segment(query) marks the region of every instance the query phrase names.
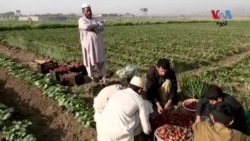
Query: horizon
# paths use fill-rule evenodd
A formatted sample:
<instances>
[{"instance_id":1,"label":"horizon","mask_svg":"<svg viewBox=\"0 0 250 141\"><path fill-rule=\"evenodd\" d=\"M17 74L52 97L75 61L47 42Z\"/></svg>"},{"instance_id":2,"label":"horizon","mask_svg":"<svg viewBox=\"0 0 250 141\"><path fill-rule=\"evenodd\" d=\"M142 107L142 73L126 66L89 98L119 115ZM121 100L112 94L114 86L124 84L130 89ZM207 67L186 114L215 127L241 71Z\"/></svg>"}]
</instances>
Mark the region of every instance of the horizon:
<instances>
[{"instance_id":1,"label":"horizon","mask_svg":"<svg viewBox=\"0 0 250 141\"><path fill-rule=\"evenodd\" d=\"M222 10L220 11L230 10L232 13L232 15L249 15L250 5L250 0L187 0L170 0L166 1L156 0L153 1L149 0L128 0L124 1L110 0L106 0L105 2L101 0L87 0L83 1L90 4L94 15L95 14L105 14L114 13L123 14L128 13L136 15L141 15L140 8L148 8L147 16L163 16L194 15L198 15L211 16L211 10ZM11 12L9 11L16 12L16 10L20 10L22 15L39 14L48 14L46 13L55 14L59 13L64 14L74 14L81 15L81 4L84 3L80 0L70 1L60 0L47 1L47 0L36 2L29 0L13 1L15 0L2 0L0 3L0 13Z\"/></svg>"}]
</instances>

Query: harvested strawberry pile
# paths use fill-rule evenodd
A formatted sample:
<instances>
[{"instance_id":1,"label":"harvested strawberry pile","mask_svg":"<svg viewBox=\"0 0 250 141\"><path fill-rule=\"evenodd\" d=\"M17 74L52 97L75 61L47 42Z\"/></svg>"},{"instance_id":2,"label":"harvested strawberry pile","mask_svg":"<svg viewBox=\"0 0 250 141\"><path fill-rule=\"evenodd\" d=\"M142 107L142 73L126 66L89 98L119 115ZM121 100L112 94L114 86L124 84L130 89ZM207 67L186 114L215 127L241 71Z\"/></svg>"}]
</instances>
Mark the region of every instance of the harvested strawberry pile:
<instances>
[{"instance_id":1,"label":"harvested strawberry pile","mask_svg":"<svg viewBox=\"0 0 250 141\"><path fill-rule=\"evenodd\" d=\"M73 61L68 62L67 65L68 66L70 71L73 72L81 72L85 74L87 74L86 68L85 67L81 62L73 60Z\"/></svg>"},{"instance_id":2,"label":"harvested strawberry pile","mask_svg":"<svg viewBox=\"0 0 250 141\"><path fill-rule=\"evenodd\" d=\"M191 138L192 135L191 131L191 127L194 121L194 113L184 113L183 111L179 110L175 110L171 111L165 111L161 114L159 114L150 118L151 127L152 129L157 135L159 137L163 140L168 141L185 141L190 138Z\"/></svg>"},{"instance_id":3,"label":"harvested strawberry pile","mask_svg":"<svg viewBox=\"0 0 250 141\"><path fill-rule=\"evenodd\" d=\"M193 102L188 104L184 104L184 105L186 108L191 110L196 109L197 103L197 101L193 101Z\"/></svg>"},{"instance_id":4,"label":"harvested strawberry pile","mask_svg":"<svg viewBox=\"0 0 250 141\"><path fill-rule=\"evenodd\" d=\"M59 65L58 67L54 69L55 72L60 73L64 73L68 72L68 66L66 65Z\"/></svg>"},{"instance_id":5,"label":"harvested strawberry pile","mask_svg":"<svg viewBox=\"0 0 250 141\"><path fill-rule=\"evenodd\" d=\"M177 126L190 128L194 121L194 114L192 113L183 113L179 110L177 111L165 111L161 114L156 115L156 116L150 118L150 120L151 126L153 130L157 129L157 128L166 124L175 125Z\"/></svg>"},{"instance_id":6,"label":"harvested strawberry pile","mask_svg":"<svg viewBox=\"0 0 250 141\"><path fill-rule=\"evenodd\" d=\"M87 73L86 70L84 66L81 62L73 60L67 63L59 65L59 67L53 70L52 71L52 75L56 74L56 77L52 77L61 82L61 84L69 86L74 86L76 84L80 84L84 83L84 75L88 74Z\"/></svg>"},{"instance_id":7,"label":"harvested strawberry pile","mask_svg":"<svg viewBox=\"0 0 250 141\"><path fill-rule=\"evenodd\" d=\"M169 141L185 141L191 138L192 135L191 128L182 127L173 125L166 124L162 126L158 128L157 128L156 132L157 136L161 138L162 140Z\"/></svg>"},{"instance_id":8,"label":"harvested strawberry pile","mask_svg":"<svg viewBox=\"0 0 250 141\"><path fill-rule=\"evenodd\" d=\"M75 61L70 61L68 64L73 67L79 68L80 67L84 65L80 62L78 61L73 60Z\"/></svg>"},{"instance_id":9,"label":"harvested strawberry pile","mask_svg":"<svg viewBox=\"0 0 250 141\"><path fill-rule=\"evenodd\" d=\"M189 104L185 105L186 108L191 109L196 109L197 102L195 101Z\"/></svg>"}]
</instances>

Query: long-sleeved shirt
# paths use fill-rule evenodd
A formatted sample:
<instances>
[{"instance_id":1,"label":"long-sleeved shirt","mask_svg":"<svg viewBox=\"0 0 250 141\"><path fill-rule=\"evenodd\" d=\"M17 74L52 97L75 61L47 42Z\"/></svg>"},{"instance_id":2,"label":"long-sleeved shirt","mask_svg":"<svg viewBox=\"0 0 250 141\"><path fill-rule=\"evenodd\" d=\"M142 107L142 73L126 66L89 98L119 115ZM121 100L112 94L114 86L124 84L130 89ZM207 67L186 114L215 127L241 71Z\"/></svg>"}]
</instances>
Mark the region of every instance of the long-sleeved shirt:
<instances>
[{"instance_id":1,"label":"long-sleeved shirt","mask_svg":"<svg viewBox=\"0 0 250 141\"><path fill-rule=\"evenodd\" d=\"M80 34L80 39L82 48L83 58L83 62L86 67L88 67L96 65L96 63L106 62L106 58L105 53L103 40L101 32L102 33L104 30L104 25L95 18L89 19L84 16L78 19L78 26Z\"/></svg>"},{"instance_id":2,"label":"long-sleeved shirt","mask_svg":"<svg viewBox=\"0 0 250 141\"><path fill-rule=\"evenodd\" d=\"M225 94L225 98L224 96L223 101L229 104L233 107L235 113L234 120L233 124L230 127L230 128L238 130L244 133L246 133L246 119L244 109L240 103L232 96L228 94ZM201 116L204 110L211 111L213 107L214 106L210 104L208 99L205 97L204 97L200 99L197 105L196 111L196 115L197 115Z\"/></svg>"},{"instance_id":3,"label":"long-sleeved shirt","mask_svg":"<svg viewBox=\"0 0 250 141\"><path fill-rule=\"evenodd\" d=\"M177 81L175 72L171 69L168 70L165 76L161 77L158 72L156 66L152 66L148 71L146 76L147 78L146 83L146 87L147 95L151 102L155 105L156 102L160 102L160 94L159 90L161 86L166 79L169 79L171 82L170 95L169 93L168 99L175 103L176 101L177 103Z\"/></svg>"},{"instance_id":4,"label":"long-sleeved shirt","mask_svg":"<svg viewBox=\"0 0 250 141\"><path fill-rule=\"evenodd\" d=\"M132 141L134 137L134 135L135 129L141 125L143 133L149 134L151 131L151 127L149 122L149 118L147 114L147 109L141 96L134 91L130 88L126 88L126 89L118 91L110 98L103 111L100 117L99 126L100 129L98 135L99 139L104 141L113 140L117 140L117 141L121 140Z\"/></svg>"},{"instance_id":5,"label":"long-sleeved shirt","mask_svg":"<svg viewBox=\"0 0 250 141\"><path fill-rule=\"evenodd\" d=\"M95 112L97 112L101 114L110 97L119 90L120 90L121 85L117 84L113 84L115 85L111 85L106 87L102 89L94 99L94 103L93 105Z\"/></svg>"},{"instance_id":6,"label":"long-sleeved shirt","mask_svg":"<svg viewBox=\"0 0 250 141\"><path fill-rule=\"evenodd\" d=\"M193 141L250 141L250 136L248 136L236 130L228 128L222 124L218 123L216 123L213 125L209 123L204 121L205 122L199 122L195 123L192 125L193 135Z\"/></svg>"}]
</instances>

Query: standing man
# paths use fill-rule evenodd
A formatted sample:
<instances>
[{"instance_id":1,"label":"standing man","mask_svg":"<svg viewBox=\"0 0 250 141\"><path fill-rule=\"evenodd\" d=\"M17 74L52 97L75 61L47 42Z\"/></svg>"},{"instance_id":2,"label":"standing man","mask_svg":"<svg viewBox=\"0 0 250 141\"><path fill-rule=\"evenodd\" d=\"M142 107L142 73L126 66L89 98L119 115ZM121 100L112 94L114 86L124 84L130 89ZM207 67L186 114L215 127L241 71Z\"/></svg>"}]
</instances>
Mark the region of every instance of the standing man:
<instances>
[{"instance_id":1,"label":"standing man","mask_svg":"<svg viewBox=\"0 0 250 141\"><path fill-rule=\"evenodd\" d=\"M140 77L134 76L131 80L127 88L123 90L119 90L114 94L110 98L103 111L100 117L99 126L98 141L134 141L134 135L140 134L136 132L141 128L145 134L150 134L151 130L147 109L141 96L140 96L143 90L144 85L144 81Z\"/></svg>"},{"instance_id":2,"label":"standing man","mask_svg":"<svg viewBox=\"0 0 250 141\"><path fill-rule=\"evenodd\" d=\"M150 100L157 109L158 113L162 113L163 109L167 110L172 106L170 105L175 104L178 102L177 91L177 81L175 72L170 68L170 64L169 60L165 58L162 58L158 60L157 65L150 68L147 73L146 78L147 76L146 87L147 95Z\"/></svg>"},{"instance_id":3,"label":"standing man","mask_svg":"<svg viewBox=\"0 0 250 141\"><path fill-rule=\"evenodd\" d=\"M92 13L90 5L86 3L85 3L83 4L82 5L82 11L83 15L78 21L78 25L80 33L80 39L82 48L83 58L83 62L85 66L88 73L88 75L93 81L96 80L93 73L93 69L96 65L97 66L99 70L99 75L98 79L103 79L103 81L105 81L106 67L105 69L106 59L105 54L103 41L101 33L102 33L104 29L104 25L95 18L92 17Z\"/></svg>"}]
</instances>

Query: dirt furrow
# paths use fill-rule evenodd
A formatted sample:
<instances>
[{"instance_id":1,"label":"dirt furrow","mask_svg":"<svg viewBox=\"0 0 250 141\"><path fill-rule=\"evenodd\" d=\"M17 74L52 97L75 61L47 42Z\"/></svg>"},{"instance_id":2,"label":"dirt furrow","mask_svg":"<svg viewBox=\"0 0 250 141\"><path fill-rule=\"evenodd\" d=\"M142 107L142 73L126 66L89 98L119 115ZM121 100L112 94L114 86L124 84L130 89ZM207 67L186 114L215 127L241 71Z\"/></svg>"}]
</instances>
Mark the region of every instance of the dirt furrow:
<instances>
[{"instance_id":1,"label":"dirt furrow","mask_svg":"<svg viewBox=\"0 0 250 141\"><path fill-rule=\"evenodd\" d=\"M54 101L47 98L38 87L28 84L23 80L17 78L11 74L4 68L0 66L0 102L16 109L23 117L28 119L33 122L33 124L30 131L34 134L38 141L42 141L46 140L53 141L90 141L96 138L96 132L94 128L85 128L77 122L71 113L65 110L58 106L58 103ZM11 47L0 46L0 53L4 54L16 60L22 64L28 66L30 61L37 59L48 59L44 57L36 55L32 53L24 51L24 50Z\"/></svg>"},{"instance_id":2,"label":"dirt furrow","mask_svg":"<svg viewBox=\"0 0 250 141\"><path fill-rule=\"evenodd\" d=\"M41 138L50 140L54 141L50 138L55 138L54 140L74 140L78 141L85 140L89 140L96 135L94 129L86 129L79 125L75 120L70 113L61 109L56 102L49 100L44 96L41 93L39 89L33 86L28 86L21 80L16 79L8 73L4 68L0 68L0 71L2 71L0 78L1 80L5 80L9 76L11 77L6 82L6 84L1 93L2 93L0 99L6 99L9 105L13 105L19 109L19 110L24 112L31 107L30 111L33 119L37 125L43 127L40 129L41 131L38 136ZM29 63L35 59L50 59L43 56L34 54L34 53L26 51L25 50L13 47L0 45L0 53L4 54L14 59L23 65L30 67ZM245 51L241 53L230 56L215 62L212 62L211 65L206 66L181 73L182 74L199 74L205 70L214 70L221 66L230 66L236 63L250 53L250 45L248 45ZM46 126L44 127L40 124L40 120L44 122ZM37 118L35 114L42 115L38 117L38 121L35 120ZM34 127L34 131L39 131L39 128ZM12 98L8 96L12 94ZM22 108L23 104L26 108ZM90 86L86 85L85 88Z\"/></svg>"},{"instance_id":3,"label":"dirt furrow","mask_svg":"<svg viewBox=\"0 0 250 141\"><path fill-rule=\"evenodd\" d=\"M231 66L238 62L245 57L250 54L250 45L248 45L242 53L231 55L233 56L225 57L225 58L218 61L212 62L211 65L206 66L195 69L181 73L184 74L194 74L199 75L201 72L206 71L210 71L215 70L222 66L228 67L226 66Z\"/></svg>"}]
</instances>

